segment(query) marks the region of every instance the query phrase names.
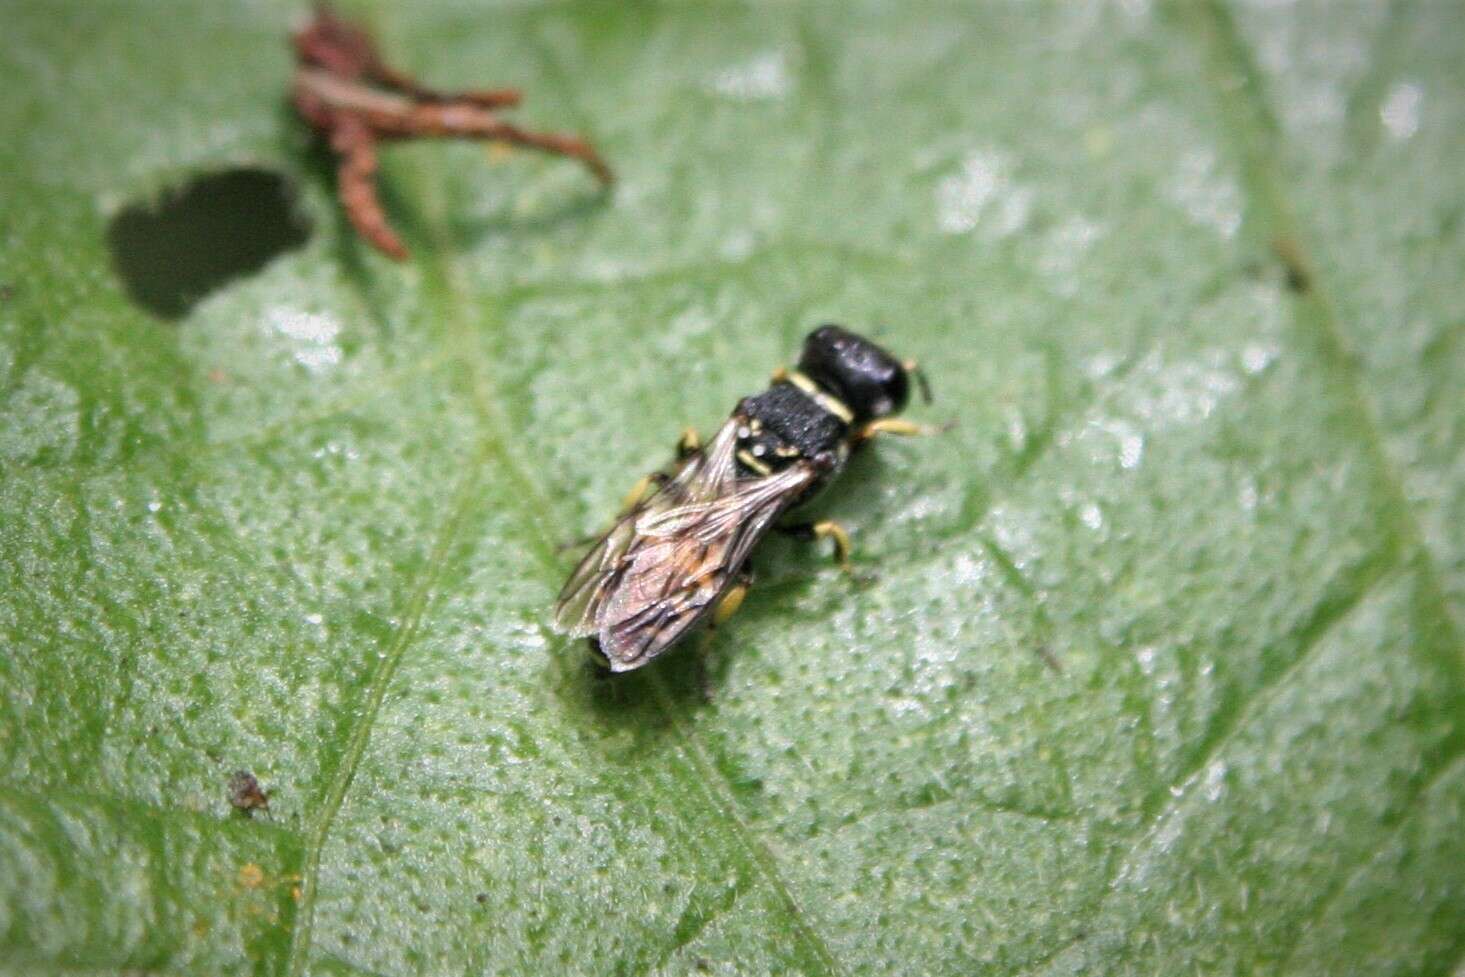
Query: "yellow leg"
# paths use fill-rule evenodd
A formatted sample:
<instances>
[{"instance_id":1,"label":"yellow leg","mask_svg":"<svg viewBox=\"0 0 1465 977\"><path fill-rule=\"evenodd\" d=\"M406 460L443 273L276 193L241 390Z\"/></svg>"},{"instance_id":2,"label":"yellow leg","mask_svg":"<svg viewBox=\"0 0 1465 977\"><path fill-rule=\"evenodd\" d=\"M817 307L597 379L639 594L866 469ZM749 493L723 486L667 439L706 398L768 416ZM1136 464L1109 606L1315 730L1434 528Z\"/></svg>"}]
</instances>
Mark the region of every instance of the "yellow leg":
<instances>
[{"instance_id":1,"label":"yellow leg","mask_svg":"<svg viewBox=\"0 0 1465 977\"><path fill-rule=\"evenodd\" d=\"M861 442L867 441L879 434L892 434L906 436L924 436L939 433L943 429L898 418L881 418L868 423L857 432L857 440Z\"/></svg>"},{"instance_id":2,"label":"yellow leg","mask_svg":"<svg viewBox=\"0 0 1465 977\"><path fill-rule=\"evenodd\" d=\"M829 520L825 520L812 525L811 530L816 539L832 538L834 545L834 557L842 570L849 573L853 573L853 568L850 561L851 545L850 538L846 530L836 522Z\"/></svg>"},{"instance_id":3,"label":"yellow leg","mask_svg":"<svg viewBox=\"0 0 1465 977\"><path fill-rule=\"evenodd\" d=\"M784 367L778 367L771 373L771 382L775 384L783 382L787 380L789 376L789 371Z\"/></svg>"},{"instance_id":4,"label":"yellow leg","mask_svg":"<svg viewBox=\"0 0 1465 977\"><path fill-rule=\"evenodd\" d=\"M621 503L620 515L623 516L631 512L645 500L653 486L657 486L662 477L659 473L645 476L639 479Z\"/></svg>"},{"instance_id":5,"label":"yellow leg","mask_svg":"<svg viewBox=\"0 0 1465 977\"><path fill-rule=\"evenodd\" d=\"M710 621L710 627L715 628L720 626L733 616L742 604L749 589L748 583L739 582L731 586L723 596L713 611Z\"/></svg>"},{"instance_id":6,"label":"yellow leg","mask_svg":"<svg viewBox=\"0 0 1465 977\"><path fill-rule=\"evenodd\" d=\"M676 445L676 458L683 459L700 450L702 442L698 433L695 428L689 426L684 429Z\"/></svg>"}]
</instances>

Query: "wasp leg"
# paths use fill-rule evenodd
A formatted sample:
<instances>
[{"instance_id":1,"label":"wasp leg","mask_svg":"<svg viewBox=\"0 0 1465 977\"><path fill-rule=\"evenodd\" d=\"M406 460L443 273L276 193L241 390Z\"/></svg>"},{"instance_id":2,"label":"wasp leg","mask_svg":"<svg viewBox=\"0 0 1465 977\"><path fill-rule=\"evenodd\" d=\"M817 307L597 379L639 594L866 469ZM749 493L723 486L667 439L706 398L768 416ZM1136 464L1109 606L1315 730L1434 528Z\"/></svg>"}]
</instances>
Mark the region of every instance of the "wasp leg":
<instances>
[{"instance_id":1,"label":"wasp leg","mask_svg":"<svg viewBox=\"0 0 1465 977\"><path fill-rule=\"evenodd\" d=\"M676 445L675 456L678 461L683 460L699 451L702 445L701 439L695 428L688 426L683 431Z\"/></svg>"},{"instance_id":2,"label":"wasp leg","mask_svg":"<svg viewBox=\"0 0 1465 977\"><path fill-rule=\"evenodd\" d=\"M732 617L741 606L754 580L754 573L750 559L745 561L737 573L735 580L722 595L709 618L709 629L716 629Z\"/></svg>"},{"instance_id":3,"label":"wasp leg","mask_svg":"<svg viewBox=\"0 0 1465 977\"><path fill-rule=\"evenodd\" d=\"M879 434L892 434L906 436L926 436L941 433L945 429L897 418L881 418L868 423L857 431L855 437L857 443L863 443L872 439Z\"/></svg>"},{"instance_id":4,"label":"wasp leg","mask_svg":"<svg viewBox=\"0 0 1465 977\"><path fill-rule=\"evenodd\" d=\"M843 527L830 519L814 523L806 523L783 527L779 527L782 532L812 541L828 538L834 541L834 557L841 570L852 575L855 571L850 561L851 543L849 535Z\"/></svg>"},{"instance_id":5,"label":"wasp leg","mask_svg":"<svg viewBox=\"0 0 1465 977\"><path fill-rule=\"evenodd\" d=\"M617 517L623 517L629 514L664 486L671 477L667 471L658 471L647 475L638 480L622 501ZM688 427L683 432L677 443L675 450L676 461L681 461L700 450L701 444L700 438L694 428Z\"/></svg>"},{"instance_id":6,"label":"wasp leg","mask_svg":"<svg viewBox=\"0 0 1465 977\"><path fill-rule=\"evenodd\" d=\"M698 679L704 702L711 702L715 690L713 678L709 666L709 658L712 654L712 637L714 632L731 618L741 606L753 581L752 563L745 562L736 580L722 596L710 615L707 628L697 656L698 668Z\"/></svg>"},{"instance_id":7,"label":"wasp leg","mask_svg":"<svg viewBox=\"0 0 1465 977\"><path fill-rule=\"evenodd\" d=\"M709 626L714 629L725 623L737 612L744 600L749 589L751 578L750 572L733 585L729 589L723 596L712 613Z\"/></svg>"},{"instance_id":8,"label":"wasp leg","mask_svg":"<svg viewBox=\"0 0 1465 977\"><path fill-rule=\"evenodd\" d=\"M661 472L657 472L641 477L623 500L618 515L623 517L635 509L667 481L668 476Z\"/></svg>"},{"instance_id":9,"label":"wasp leg","mask_svg":"<svg viewBox=\"0 0 1465 977\"><path fill-rule=\"evenodd\" d=\"M654 481L654 475L647 475L638 480L622 501L618 514L623 516L636 508L644 498Z\"/></svg>"},{"instance_id":10,"label":"wasp leg","mask_svg":"<svg viewBox=\"0 0 1465 977\"><path fill-rule=\"evenodd\" d=\"M778 367L771 373L771 383L776 384L787 381L789 377L789 370L785 367Z\"/></svg>"}]
</instances>

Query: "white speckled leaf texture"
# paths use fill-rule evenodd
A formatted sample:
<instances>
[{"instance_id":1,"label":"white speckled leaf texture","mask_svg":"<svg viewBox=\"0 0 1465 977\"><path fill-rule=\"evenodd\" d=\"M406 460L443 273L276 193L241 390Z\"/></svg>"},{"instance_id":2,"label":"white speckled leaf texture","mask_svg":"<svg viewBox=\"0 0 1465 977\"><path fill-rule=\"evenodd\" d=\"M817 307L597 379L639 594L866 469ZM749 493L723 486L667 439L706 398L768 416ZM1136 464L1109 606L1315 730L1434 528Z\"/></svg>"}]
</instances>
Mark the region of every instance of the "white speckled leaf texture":
<instances>
[{"instance_id":1,"label":"white speckled leaf texture","mask_svg":"<svg viewBox=\"0 0 1465 977\"><path fill-rule=\"evenodd\" d=\"M10 1L0 42L0 889L0 971L7 974L516 975L911 975L1254 974L1460 977L1465 943L1465 76L1463 8L1450 2L755 2L350 4L392 58L436 85L522 85L525 123L588 133L621 177L605 196L571 162L455 144L395 146L383 154L383 197L415 260L391 264L354 241L333 204L329 163L286 107L293 3ZM635 478L664 462L684 424L710 430L822 321L843 322L924 363L937 397L913 416L954 426L940 437L879 442L817 506L852 529L861 584L802 542L777 537L758 552L758 587L726 629L640 673L607 683L546 622L573 555L562 545L604 525ZM278 176L311 228L308 240L160 318L129 297L108 244L111 222L197 178L245 167ZM235 812L226 785L239 768L260 778L270 810Z\"/></svg>"}]
</instances>

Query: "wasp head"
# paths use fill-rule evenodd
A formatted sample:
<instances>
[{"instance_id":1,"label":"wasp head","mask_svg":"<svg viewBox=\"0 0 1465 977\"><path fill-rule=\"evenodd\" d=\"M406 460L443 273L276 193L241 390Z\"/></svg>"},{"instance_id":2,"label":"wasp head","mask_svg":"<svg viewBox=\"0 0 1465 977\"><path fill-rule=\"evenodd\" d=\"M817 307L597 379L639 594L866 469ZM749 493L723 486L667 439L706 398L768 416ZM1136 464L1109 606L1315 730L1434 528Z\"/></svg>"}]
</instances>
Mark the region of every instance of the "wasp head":
<instances>
[{"instance_id":1,"label":"wasp head","mask_svg":"<svg viewBox=\"0 0 1465 977\"><path fill-rule=\"evenodd\" d=\"M806 337L798 367L800 371L843 401L855 415L855 422L861 423L901 412L909 400L910 374L905 365L880 346L839 326L830 324L818 327Z\"/></svg>"}]
</instances>

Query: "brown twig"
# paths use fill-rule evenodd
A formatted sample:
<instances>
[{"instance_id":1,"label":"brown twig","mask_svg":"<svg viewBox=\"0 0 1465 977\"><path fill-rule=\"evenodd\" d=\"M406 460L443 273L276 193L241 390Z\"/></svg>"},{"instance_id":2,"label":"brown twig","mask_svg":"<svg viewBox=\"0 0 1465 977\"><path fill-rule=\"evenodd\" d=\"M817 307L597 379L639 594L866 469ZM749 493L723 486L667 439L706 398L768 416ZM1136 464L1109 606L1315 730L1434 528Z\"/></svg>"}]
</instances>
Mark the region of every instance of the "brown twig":
<instances>
[{"instance_id":1,"label":"brown twig","mask_svg":"<svg viewBox=\"0 0 1465 977\"><path fill-rule=\"evenodd\" d=\"M472 138L514 144L580 160L603 185L613 182L612 172L588 142L575 135L531 132L500 119L497 110L518 105L522 95L516 88L442 92L420 85L406 73L393 69L381 59L368 33L337 16L327 7L319 7L311 21L292 36L298 62L293 85L293 101L298 112L314 129L326 136L338 163L338 192L343 208L356 231L381 252L399 261L407 257L407 250L390 226L376 192L377 146L378 141L421 138Z\"/></svg>"}]
</instances>

